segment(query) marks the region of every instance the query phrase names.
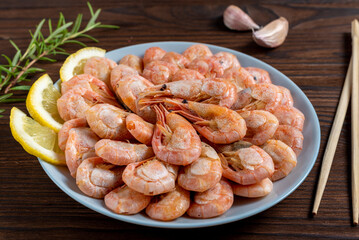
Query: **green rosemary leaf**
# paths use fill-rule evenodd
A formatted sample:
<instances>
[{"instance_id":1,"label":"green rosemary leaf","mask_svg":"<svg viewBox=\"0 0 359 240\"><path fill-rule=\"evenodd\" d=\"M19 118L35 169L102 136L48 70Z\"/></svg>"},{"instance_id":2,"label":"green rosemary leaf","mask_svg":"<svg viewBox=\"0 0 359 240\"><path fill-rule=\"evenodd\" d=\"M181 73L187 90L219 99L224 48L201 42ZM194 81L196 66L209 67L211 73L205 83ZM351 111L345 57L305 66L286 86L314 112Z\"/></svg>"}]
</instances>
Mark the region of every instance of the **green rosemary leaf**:
<instances>
[{"instance_id":1,"label":"green rosemary leaf","mask_svg":"<svg viewBox=\"0 0 359 240\"><path fill-rule=\"evenodd\" d=\"M66 43L69 44L67 43L72 43L77 44L83 47L87 47L87 45L77 40L68 40L64 42Z\"/></svg>"},{"instance_id":2,"label":"green rosemary leaf","mask_svg":"<svg viewBox=\"0 0 359 240\"><path fill-rule=\"evenodd\" d=\"M22 102L26 101L26 98L10 98L6 99L2 101L0 101L0 102L7 103L11 103Z\"/></svg>"},{"instance_id":3,"label":"green rosemary leaf","mask_svg":"<svg viewBox=\"0 0 359 240\"><path fill-rule=\"evenodd\" d=\"M13 93L10 93L0 96L0 102L4 102L5 100L13 95Z\"/></svg>"},{"instance_id":4,"label":"green rosemary leaf","mask_svg":"<svg viewBox=\"0 0 359 240\"><path fill-rule=\"evenodd\" d=\"M119 29L121 27L114 25L105 25L101 24L99 25L98 26L98 27L103 28L115 29Z\"/></svg>"},{"instance_id":5,"label":"green rosemary leaf","mask_svg":"<svg viewBox=\"0 0 359 240\"><path fill-rule=\"evenodd\" d=\"M19 90L28 90L32 87L31 86L23 85L19 86L16 86L9 89L12 90L16 90L14 91Z\"/></svg>"},{"instance_id":6,"label":"green rosemary leaf","mask_svg":"<svg viewBox=\"0 0 359 240\"><path fill-rule=\"evenodd\" d=\"M80 34L79 37L84 37L89 39L97 43L98 42L99 42L97 39L87 34Z\"/></svg>"},{"instance_id":7,"label":"green rosemary leaf","mask_svg":"<svg viewBox=\"0 0 359 240\"><path fill-rule=\"evenodd\" d=\"M56 60L48 57L41 57L39 58L38 59L38 60L43 61L56 62Z\"/></svg>"}]
</instances>

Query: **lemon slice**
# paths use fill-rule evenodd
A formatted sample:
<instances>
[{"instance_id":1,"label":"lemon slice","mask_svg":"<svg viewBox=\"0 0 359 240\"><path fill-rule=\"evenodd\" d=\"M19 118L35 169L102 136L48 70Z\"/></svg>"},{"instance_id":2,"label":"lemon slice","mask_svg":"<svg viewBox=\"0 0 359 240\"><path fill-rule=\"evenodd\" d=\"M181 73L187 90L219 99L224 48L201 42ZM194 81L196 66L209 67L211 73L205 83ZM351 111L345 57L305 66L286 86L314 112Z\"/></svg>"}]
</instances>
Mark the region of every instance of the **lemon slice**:
<instances>
[{"instance_id":1,"label":"lemon slice","mask_svg":"<svg viewBox=\"0 0 359 240\"><path fill-rule=\"evenodd\" d=\"M58 138L56 133L51 129L45 126L40 125L40 124L31 118L26 116L26 114L14 106L11 111L10 118L10 127L12 134L16 141L18 141L26 151L30 154L40 158L50 163L58 165L66 165L64 153L59 149L58 144Z\"/></svg>"},{"instance_id":2,"label":"lemon slice","mask_svg":"<svg viewBox=\"0 0 359 240\"><path fill-rule=\"evenodd\" d=\"M28 110L32 118L41 124L48 127L52 129L56 132L58 132L62 126L63 121L60 116L57 109L57 99L61 97L60 92L55 88L51 79L48 74L45 74L36 81L34 83L30 89L26 101L27 110Z\"/></svg>"},{"instance_id":3,"label":"lemon slice","mask_svg":"<svg viewBox=\"0 0 359 240\"><path fill-rule=\"evenodd\" d=\"M62 81L67 81L73 77L75 75L83 74L83 69L86 62L89 58L97 56L98 57L104 57L106 52L106 50L100 48L94 47L88 47L81 49L67 57L67 58L62 66L60 70L60 77Z\"/></svg>"}]
</instances>

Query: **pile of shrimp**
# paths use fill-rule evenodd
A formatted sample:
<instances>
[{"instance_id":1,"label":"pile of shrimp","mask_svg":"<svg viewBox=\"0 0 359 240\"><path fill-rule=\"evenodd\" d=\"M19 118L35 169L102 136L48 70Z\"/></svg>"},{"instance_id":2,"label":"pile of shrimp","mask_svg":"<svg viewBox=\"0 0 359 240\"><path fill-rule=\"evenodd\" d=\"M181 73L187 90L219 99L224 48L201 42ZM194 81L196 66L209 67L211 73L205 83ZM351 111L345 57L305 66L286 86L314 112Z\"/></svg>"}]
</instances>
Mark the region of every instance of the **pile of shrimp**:
<instances>
[{"instance_id":1,"label":"pile of shrimp","mask_svg":"<svg viewBox=\"0 0 359 240\"><path fill-rule=\"evenodd\" d=\"M250 198L264 197L273 190L273 183L287 176L297 164L297 157L302 151L304 115L293 106L293 99L289 90L273 84L267 71L253 67L242 67L236 56L227 52L212 53L206 45L199 44L188 47L183 53L167 52L158 47L151 47L145 51L143 58L133 55L125 55L118 64L110 59L98 57L89 58L84 66L84 73L76 76L61 85L62 96L57 101L58 112L65 122L58 135L58 145L65 153L67 166L79 189L88 196L104 200L106 207L118 214L135 214L144 211L150 218L165 221L173 220L185 214L194 218L210 218L218 216L229 210L233 204L235 196Z\"/></svg>"}]
</instances>

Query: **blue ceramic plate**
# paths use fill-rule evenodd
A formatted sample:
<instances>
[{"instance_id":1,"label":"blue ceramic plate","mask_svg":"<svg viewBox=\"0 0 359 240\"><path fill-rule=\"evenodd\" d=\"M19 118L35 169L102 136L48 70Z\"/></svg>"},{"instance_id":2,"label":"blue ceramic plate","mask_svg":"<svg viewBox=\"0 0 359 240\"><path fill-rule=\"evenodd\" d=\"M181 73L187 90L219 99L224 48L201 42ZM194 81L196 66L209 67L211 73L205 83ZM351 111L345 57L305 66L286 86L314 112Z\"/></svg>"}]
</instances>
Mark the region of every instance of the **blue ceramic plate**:
<instances>
[{"instance_id":1,"label":"blue ceramic plate","mask_svg":"<svg viewBox=\"0 0 359 240\"><path fill-rule=\"evenodd\" d=\"M195 228L213 226L237 221L252 216L265 210L275 205L292 193L304 180L311 170L316 160L320 143L320 125L315 111L312 105L306 96L297 85L279 71L267 64L257 59L242 53L222 47L206 44L214 54L220 51L229 52L237 56L242 66L252 66L261 68L268 71L274 84L283 86L287 88L291 91L294 101L294 106L303 112L306 118L303 134L305 139L303 149L298 159L298 164L287 177L274 183L273 191L266 197L255 199L247 199L236 197L233 205L229 211L219 217L208 219L193 219L185 215L173 221L165 222L150 219L145 213L141 213L134 215L119 215L112 212L106 208L103 200L94 199L86 196L79 190L74 180L70 175L66 167L60 167L49 164L39 159L41 165L47 174L58 187L75 200L87 207L97 212L118 220L141 225L164 228ZM145 50L150 47L157 46L167 51L173 51L181 53L195 42L155 42L130 46L111 51L106 54L107 57L117 62L124 56L128 54L143 56Z\"/></svg>"}]
</instances>

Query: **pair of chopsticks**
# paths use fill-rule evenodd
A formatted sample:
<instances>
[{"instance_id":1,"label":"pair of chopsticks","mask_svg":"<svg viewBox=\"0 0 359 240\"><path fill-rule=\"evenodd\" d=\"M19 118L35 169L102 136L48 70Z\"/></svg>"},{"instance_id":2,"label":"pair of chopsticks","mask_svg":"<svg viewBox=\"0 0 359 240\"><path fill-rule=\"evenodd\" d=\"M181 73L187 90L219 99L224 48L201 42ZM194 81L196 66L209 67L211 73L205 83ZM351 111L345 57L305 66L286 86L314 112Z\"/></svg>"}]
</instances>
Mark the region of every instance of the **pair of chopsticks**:
<instances>
[{"instance_id":1,"label":"pair of chopsticks","mask_svg":"<svg viewBox=\"0 0 359 240\"><path fill-rule=\"evenodd\" d=\"M351 95L352 104L351 105L352 117L351 115L352 143L352 174L351 178L352 190L352 202L353 224L358 226L359 208L359 154L359 78L359 22L355 19L352 23L352 27L351 31L352 37L352 55L346 76L334 121L324 155L322 164L321 171L316 194L312 214L317 214L319 206L329 174L338 141L345 117Z\"/></svg>"}]
</instances>

